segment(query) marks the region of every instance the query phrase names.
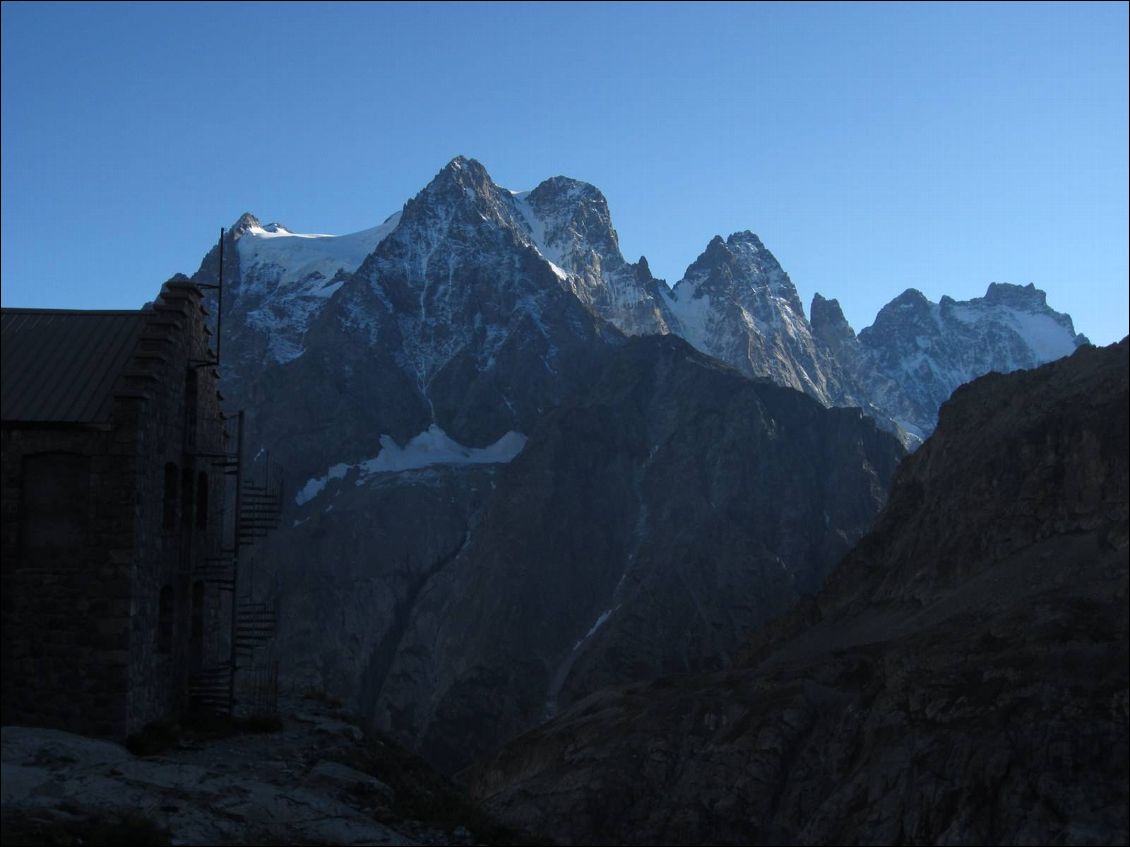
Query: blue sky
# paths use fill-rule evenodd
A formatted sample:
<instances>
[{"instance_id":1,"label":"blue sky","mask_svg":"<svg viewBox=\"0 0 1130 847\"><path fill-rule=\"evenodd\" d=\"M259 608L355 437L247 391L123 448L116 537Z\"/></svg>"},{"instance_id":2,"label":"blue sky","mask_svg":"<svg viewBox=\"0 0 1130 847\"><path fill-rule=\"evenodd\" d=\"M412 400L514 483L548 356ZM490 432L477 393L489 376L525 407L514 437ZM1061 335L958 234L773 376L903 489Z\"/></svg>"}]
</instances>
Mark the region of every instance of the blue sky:
<instances>
[{"instance_id":1,"label":"blue sky","mask_svg":"<svg viewBox=\"0 0 1130 847\"><path fill-rule=\"evenodd\" d=\"M586 179L606 193L627 258L647 255L654 273L674 283L715 234L752 229L778 257L808 304L814 291L839 299L856 330L870 323L879 307L908 287L960 299L982 295L990 281L1033 282L1096 343L1110 343L1127 334L1128 255L1127 4L864 5L609 4L6 4L2 8L2 295L4 306L136 308L174 271L193 272L219 231L246 210L299 231L343 233L370 227L395 211L457 153L480 159L500 185L522 190L556 173Z\"/></svg>"}]
</instances>

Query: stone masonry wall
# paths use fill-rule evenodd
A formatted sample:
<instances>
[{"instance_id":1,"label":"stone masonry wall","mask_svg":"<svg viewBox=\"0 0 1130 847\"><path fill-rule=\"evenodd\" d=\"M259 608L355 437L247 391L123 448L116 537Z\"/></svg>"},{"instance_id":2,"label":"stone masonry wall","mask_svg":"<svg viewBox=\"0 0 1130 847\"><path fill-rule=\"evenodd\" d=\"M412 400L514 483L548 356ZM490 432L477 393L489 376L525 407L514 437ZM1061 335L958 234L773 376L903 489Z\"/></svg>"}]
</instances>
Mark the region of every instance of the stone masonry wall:
<instances>
[{"instance_id":1,"label":"stone masonry wall","mask_svg":"<svg viewBox=\"0 0 1130 847\"><path fill-rule=\"evenodd\" d=\"M139 368L129 378L153 392L152 408L139 428L138 449L143 472L138 482L137 550L132 578L134 609L130 632L129 725L131 733L151 722L185 711L190 673L218 662L220 590L202 577L208 559L220 555L224 477L215 457L226 450L215 369L206 363L214 359L199 290L188 284L167 283L153 309L153 316L141 338ZM173 611L171 646L162 651L160 596L164 588L172 589ZM175 512L170 526L165 519L166 466L175 466ZM207 485L206 518L198 520L201 481ZM194 599L202 599L202 607L196 611L198 638L194 641ZM198 580L203 590L202 596L194 592Z\"/></svg>"},{"instance_id":2,"label":"stone masonry wall","mask_svg":"<svg viewBox=\"0 0 1130 847\"><path fill-rule=\"evenodd\" d=\"M220 556L225 481L215 458L227 449L208 328L199 290L187 283L169 282L150 309L133 357L116 382L110 423L59 426L4 424L1 481L3 500L3 723L58 727L84 734L122 738L154 721L176 719L187 705L189 673L224 660L231 616L225 618L226 596L203 573L210 558ZM172 504L166 502L166 465L175 468ZM199 603L194 627L194 584L200 582ZM198 519L198 505L207 515Z\"/></svg>"},{"instance_id":3,"label":"stone masonry wall","mask_svg":"<svg viewBox=\"0 0 1130 847\"><path fill-rule=\"evenodd\" d=\"M3 722L58 727L95 735L123 736L126 732L127 665L133 523L129 510L135 461L129 432L104 429L23 429L4 427L3 438ZM44 454L86 456L85 478L76 483L88 487L81 542L56 546L34 543L20 522L25 464L44 459Z\"/></svg>"}]
</instances>

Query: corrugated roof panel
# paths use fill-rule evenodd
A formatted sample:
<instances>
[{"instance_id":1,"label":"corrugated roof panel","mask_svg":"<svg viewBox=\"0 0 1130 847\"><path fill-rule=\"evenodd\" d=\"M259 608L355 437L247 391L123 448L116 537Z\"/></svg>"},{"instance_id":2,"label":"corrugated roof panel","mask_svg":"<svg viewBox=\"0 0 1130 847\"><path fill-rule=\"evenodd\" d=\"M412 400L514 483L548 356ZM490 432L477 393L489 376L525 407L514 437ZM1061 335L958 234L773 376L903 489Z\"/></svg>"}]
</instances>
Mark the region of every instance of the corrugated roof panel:
<instances>
[{"instance_id":1,"label":"corrugated roof panel","mask_svg":"<svg viewBox=\"0 0 1130 847\"><path fill-rule=\"evenodd\" d=\"M88 423L107 421L110 417L114 384L134 351L147 315L140 311L87 311L4 309L0 313L0 388L0 417L5 421Z\"/></svg>"}]
</instances>

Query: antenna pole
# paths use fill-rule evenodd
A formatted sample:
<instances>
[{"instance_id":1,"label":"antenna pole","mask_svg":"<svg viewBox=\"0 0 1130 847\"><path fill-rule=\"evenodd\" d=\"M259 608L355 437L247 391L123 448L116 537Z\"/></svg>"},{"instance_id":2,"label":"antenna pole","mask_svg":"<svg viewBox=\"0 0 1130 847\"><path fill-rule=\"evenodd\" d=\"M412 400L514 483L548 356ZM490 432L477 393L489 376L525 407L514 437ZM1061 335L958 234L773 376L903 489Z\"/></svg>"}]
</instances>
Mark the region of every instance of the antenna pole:
<instances>
[{"instance_id":1,"label":"antenna pole","mask_svg":"<svg viewBox=\"0 0 1130 847\"><path fill-rule=\"evenodd\" d=\"M242 466L244 433L244 412L240 410L237 416L237 436L235 474L235 503L234 534L232 550L232 568L230 670L228 696L232 711L228 714L234 714L235 699L234 694L238 655L237 637L239 625L239 563L241 542L243 470Z\"/></svg>"},{"instance_id":2,"label":"antenna pole","mask_svg":"<svg viewBox=\"0 0 1130 847\"><path fill-rule=\"evenodd\" d=\"M219 247L219 266L218 283L217 316L216 353L217 367L220 362L222 339L223 292L224 243L225 230L222 226L220 230Z\"/></svg>"}]
</instances>

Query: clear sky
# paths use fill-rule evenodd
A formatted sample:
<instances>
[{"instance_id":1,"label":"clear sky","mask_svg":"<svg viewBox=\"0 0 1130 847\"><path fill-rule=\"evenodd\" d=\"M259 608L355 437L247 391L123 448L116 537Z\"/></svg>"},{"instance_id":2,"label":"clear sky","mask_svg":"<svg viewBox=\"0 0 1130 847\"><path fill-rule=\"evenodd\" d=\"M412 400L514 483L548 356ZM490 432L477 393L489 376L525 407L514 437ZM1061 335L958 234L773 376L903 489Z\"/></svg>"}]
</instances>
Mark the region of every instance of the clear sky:
<instances>
[{"instance_id":1,"label":"clear sky","mask_svg":"<svg viewBox=\"0 0 1130 847\"><path fill-rule=\"evenodd\" d=\"M1128 332L1128 4L779 5L575 4L41 4L4 2L2 12L2 300L7 306L137 308L175 271L192 273L222 227L247 210L297 231L345 233L373 226L415 194L455 154L478 158L501 186L524 190L557 173L588 180L606 193L626 257L647 256L654 273L674 283L714 235L747 229L757 232L790 274L807 305L814 291L839 299L856 330L870 323L879 307L909 286L933 298L981 296L990 281L1034 283L1097 344L1118 340Z\"/></svg>"}]
</instances>

